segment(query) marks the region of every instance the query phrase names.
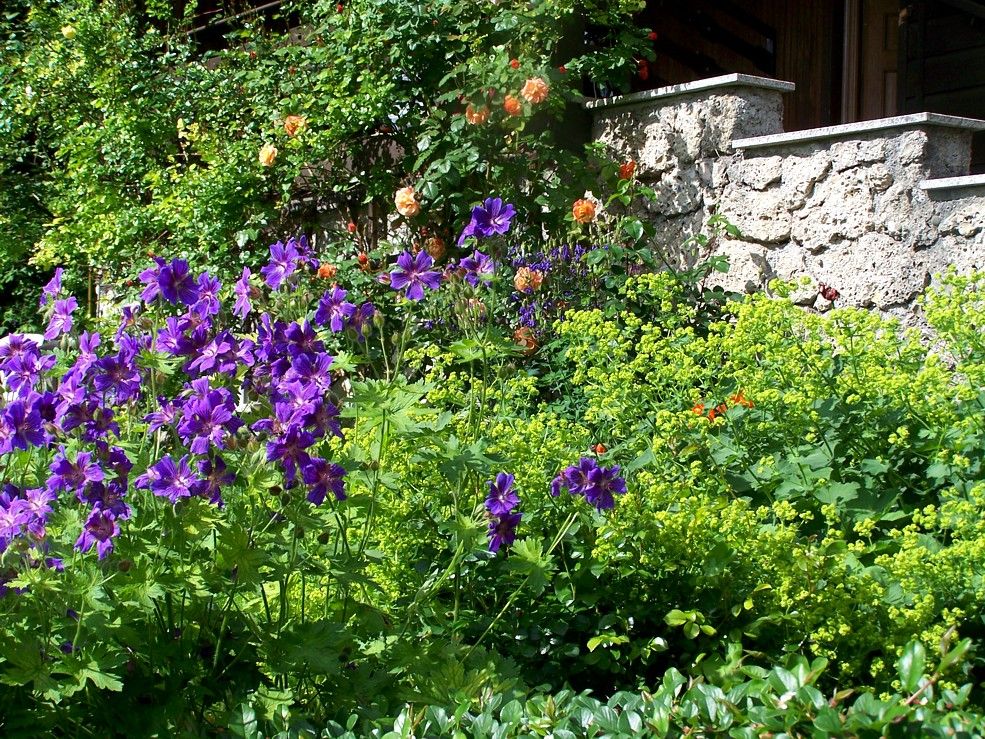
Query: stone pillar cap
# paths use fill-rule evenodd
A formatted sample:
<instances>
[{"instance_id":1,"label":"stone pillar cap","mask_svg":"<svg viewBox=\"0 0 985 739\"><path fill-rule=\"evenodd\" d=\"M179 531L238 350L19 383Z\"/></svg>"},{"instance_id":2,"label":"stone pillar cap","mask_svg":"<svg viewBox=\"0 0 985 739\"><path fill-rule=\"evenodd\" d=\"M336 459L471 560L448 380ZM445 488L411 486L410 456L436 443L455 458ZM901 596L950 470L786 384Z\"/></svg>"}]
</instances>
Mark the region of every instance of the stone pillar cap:
<instances>
[{"instance_id":1,"label":"stone pillar cap","mask_svg":"<svg viewBox=\"0 0 985 739\"><path fill-rule=\"evenodd\" d=\"M799 145L835 138L848 140L874 132L881 132L894 129L910 129L930 126L975 131L985 130L985 120L923 112L911 114L818 128L748 138L736 139L732 142L733 148L745 150L770 147Z\"/></svg>"},{"instance_id":2,"label":"stone pillar cap","mask_svg":"<svg viewBox=\"0 0 985 739\"><path fill-rule=\"evenodd\" d=\"M583 106L589 110L640 105L697 92L713 92L723 89L740 87L770 90L786 93L795 90L795 83L770 78L738 73L734 73L716 77L703 79L692 82L658 88L651 90L606 98L594 98L586 101Z\"/></svg>"}]
</instances>

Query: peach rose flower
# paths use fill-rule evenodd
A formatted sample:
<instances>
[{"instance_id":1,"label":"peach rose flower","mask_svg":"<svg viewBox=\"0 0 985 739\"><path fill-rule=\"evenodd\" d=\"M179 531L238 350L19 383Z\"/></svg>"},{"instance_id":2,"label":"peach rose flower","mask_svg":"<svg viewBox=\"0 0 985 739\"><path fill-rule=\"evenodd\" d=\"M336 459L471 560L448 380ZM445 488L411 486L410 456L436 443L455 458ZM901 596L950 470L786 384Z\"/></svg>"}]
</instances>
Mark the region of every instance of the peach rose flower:
<instances>
[{"instance_id":1,"label":"peach rose flower","mask_svg":"<svg viewBox=\"0 0 985 739\"><path fill-rule=\"evenodd\" d=\"M277 148L268 143L269 144L264 144L259 153L258 159L262 165L268 167L273 165L278 153Z\"/></svg>"},{"instance_id":2,"label":"peach rose flower","mask_svg":"<svg viewBox=\"0 0 985 739\"><path fill-rule=\"evenodd\" d=\"M519 100L512 95L506 95L503 105L503 107L506 113L511 116L518 116L522 114L522 106Z\"/></svg>"},{"instance_id":3,"label":"peach rose flower","mask_svg":"<svg viewBox=\"0 0 985 739\"><path fill-rule=\"evenodd\" d=\"M543 281L543 274L537 270L533 270L527 267L521 267L517 272L514 279L514 285L517 291L527 293L531 293L539 289Z\"/></svg>"},{"instance_id":4,"label":"peach rose flower","mask_svg":"<svg viewBox=\"0 0 985 739\"><path fill-rule=\"evenodd\" d=\"M468 123L472 125L478 125L483 123L488 119L490 111L488 107L484 106L476 108L470 103L465 110L465 118Z\"/></svg>"},{"instance_id":5,"label":"peach rose flower","mask_svg":"<svg viewBox=\"0 0 985 739\"><path fill-rule=\"evenodd\" d=\"M634 160L631 159L620 165L619 170L619 179L628 180L634 177L636 168L636 164Z\"/></svg>"},{"instance_id":6,"label":"peach rose flower","mask_svg":"<svg viewBox=\"0 0 985 739\"><path fill-rule=\"evenodd\" d=\"M521 96L530 103L535 105L541 103L548 97L549 87L547 83L540 77L536 77L527 79L521 91Z\"/></svg>"},{"instance_id":7,"label":"peach rose flower","mask_svg":"<svg viewBox=\"0 0 985 739\"><path fill-rule=\"evenodd\" d=\"M307 123L306 119L302 116L298 115L288 115L284 121L284 128L288 135L292 137L306 129Z\"/></svg>"},{"instance_id":8,"label":"peach rose flower","mask_svg":"<svg viewBox=\"0 0 985 739\"><path fill-rule=\"evenodd\" d=\"M407 218L415 217L421 210L420 204L417 200L415 191L412 187L408 186L398 190L395 194L394 200L398 213Z\"/></svg>"},{"instance_id":9,"label":"peach rose flower","mask_svg":"<svg viewBox=\"0 0 985 739\"><path fill-rule=\"evenodd\" d=\"M597 212L595 203L591 199L583 198L575 201L572 207L572 211L575 221L581 224L588 224L595 220Z\"/></svg>"},{"instance_id":10,"label":"peach rose flower","mask_svg":"<svg viewBox=\"0 0 985 739\"><path fill-rule=\"evenodd\" d=\"M513 337L515 342L523 348L523 354L528 357L537 351L538 345L532 331L529 327L523 326L515 330Z\"/></svg>"},{"instance_id":11,"label":"peach rose flower","mask_svg":"<svg viewBox=\"0 0 985 739\"><path fill-rule=\"evenodd\" d=\"M447 250L445 242L439 236L433 236L424 241L424 250L436 261L440 261L445 255Z\"/></svg>"},{"instance_id":12,"label":"peach rose flower","mask_svg":"<svg viewBox=\"0 0 985 739\"><path fill-rule=\"evenodd\" d=\"M317 277L324 279L331 279L335 277L337 273L337 269L334 265L327 263L321 263L317 272Z\"/></svg>"}]
</instances>

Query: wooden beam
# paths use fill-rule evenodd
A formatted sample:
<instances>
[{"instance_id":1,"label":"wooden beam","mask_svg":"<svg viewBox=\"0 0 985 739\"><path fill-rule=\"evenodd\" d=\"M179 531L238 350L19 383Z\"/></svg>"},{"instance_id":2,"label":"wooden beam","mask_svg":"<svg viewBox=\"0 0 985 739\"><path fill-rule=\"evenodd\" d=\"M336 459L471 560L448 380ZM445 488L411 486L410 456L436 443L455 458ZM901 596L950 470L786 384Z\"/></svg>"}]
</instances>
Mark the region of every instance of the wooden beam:
<instances>
[{"instance_id":1,"label":"wooden beam","mask_svg":"<svg viewBox=\"0 0 985 739\"><path fill-rule=\"evenodd\" d=\"M859 116L859 101L861 74L861 25L862 17L861 0L845 0L844 15L843 73L842 78L841 118L844 123L857 121Z\"/></svg>"}]
</instances>

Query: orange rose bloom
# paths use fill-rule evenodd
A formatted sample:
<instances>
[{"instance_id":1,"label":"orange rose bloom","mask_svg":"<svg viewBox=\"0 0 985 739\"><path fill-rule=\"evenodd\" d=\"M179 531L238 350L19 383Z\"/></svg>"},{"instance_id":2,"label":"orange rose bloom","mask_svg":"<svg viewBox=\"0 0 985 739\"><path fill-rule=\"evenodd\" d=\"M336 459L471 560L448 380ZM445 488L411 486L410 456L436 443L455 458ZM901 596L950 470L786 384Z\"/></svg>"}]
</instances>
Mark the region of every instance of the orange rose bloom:
<instances>
[{"instance_id":1,"label":"orange rose bloom","mask_svg":"<svg viewBox=\"0 0 985 739\"><path fill-rule=\"evenodd\" d=\"M520 93L525 100L532 104L538 104L544 101L548 97L549 87L542 78L536 77L526 80L526 81Z\"/></svg>"},{"instance_id":2,"label":"orange rose bloom","mask_svg":"<svg viewBox=\"0 0 985 739\"><path fill-rule=\"evenodd\" d=\"M470 103L465 110L465 118L468 123L474 125L478 125L483 123L488 119L490 111L485 105L477 109Z\"/></svg>"},{"instance_id":3,"label":"orange rose bloom","mask_svg":"<svg viewBox=\"0 0 985 739\"><path fill-rule=\"evenodd\" d=\"M522 114L522 106L519 100L512 95L507 95L503 103L503 107L506 113L511 116L518 116Z\"/></svg>"},{"instance_id":4,"label":"orange rose bloom","mask_svg":"<svg viewBox=\"0 0 985 739\"><path fill-rule=\"evenodd\" d=\"M587 224L593 222L596 217L596 206L591 200L585 199L577 199L572 207L572 211L575 221L581 224Z\"/></svg>"},{"instance_id":5,"label":"orange rose bloom","mask_svg":"<svg viewBox=\"0 0 985 739\"><path fill-rule=\"evenodd\" d=\"M273 165L279 150L271 144L264 144L259 153L258 158L261 165L268 167Z\"/></svg>"},{"instance_id":6,"label":"orange rose bloom","mask_svg":"<svg viewBox=\"0 0 985 739\"><path fill-rule=\"evenodd\" d=\"M521 267L517 272L514 279L514 285L517 291L522 292L531 293L537 290L541 286L543 279L542 273L536 270L532 270L527 267Z\"/></svg>"},{"instance_id":7,"label":"orange rose bloom","mask_svg":"<svg viewBox=\"0 0 985 739\"><path fill-rule=\"evenodd\" d=\"M446 246L444 241L438 236L434 236L427 239L424 244L425 251L436 261L440 261L446 253Z\"/></svg>"},{"instance_id":8,"label":"orange rose bloom","mask_svg":"<svg viewBox=\"0 0 985 739\"><path fill-rule=\"evenodd\" d=\"M634 177L636 168L636 164L634 160L631 159L620 165L619 170L619 179L628 180Z\"/></svg>"},{"instance_id":9,"label":"orange rose bloom","mask_svg":"<svg viewBox=\"0 0 985 739\"><path fill-rule=\"evenodd\" d=\"M538 343L533 335L532 330L528 327L524 326L517 329L514 334L514 339L516 343L523 347L525 356L529 356L536 352L538 347Z\"/></svg>"},{"instance_id":10,"label":"orange rose bloom","mask_svg":"<svg viewBox=\"0 0 985 739\"><path fill-rule=\"evenodd\" d=\"M288 135L292 137L306 129L307 122L303 116L297 115L288 115L284 121L284 128Z\"/></svg>"},{"instance_id":11,"label":"orange rose bloom","mask_svg":"<svg viewBox=\"0 0 985 739\"><path fill-rule=\"evenodd\" d=\"M337 267L327 263L322 263L319 267L317 273L318 277L324 279L331 279L335 277L337 273Z\"/></svg>"},{"instance_id":12,"label":"orange rose bloom","mask_svg":"<svg viewBox=\"0 0 985 739\"><path fill-rule=\"evenodd\" d=\"M416 194L413 187L408 186L396 191L394 199L397 211L403 216L408 218L416 216L421 210L420 204L416 198Z\"/></svg>"}]
</instances>

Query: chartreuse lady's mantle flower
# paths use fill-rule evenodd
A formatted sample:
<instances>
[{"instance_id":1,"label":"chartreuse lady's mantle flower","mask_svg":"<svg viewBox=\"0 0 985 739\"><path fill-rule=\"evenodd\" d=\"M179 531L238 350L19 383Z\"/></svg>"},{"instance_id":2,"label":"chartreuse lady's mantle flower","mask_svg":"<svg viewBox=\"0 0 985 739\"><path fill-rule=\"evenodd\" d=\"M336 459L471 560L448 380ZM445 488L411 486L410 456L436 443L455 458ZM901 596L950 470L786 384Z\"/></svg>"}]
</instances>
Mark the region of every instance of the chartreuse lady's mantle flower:
<instances>
[{"instance_id":1,"label":"chartreuse lady's mantle flower","mask_svg":"<svg viewBox=\"0 0 985 739\"><path fill-rule=\"evenodd\" d=\"M406 297L413 302L423 299L425 286L435 291L440 287L441 273L430 269L433 265L433 258L425 252L419 252L416 257L407 250L398 256L395 269L390 272L390 285L395 290L406 290Z\"/></svg>"}]
</instances>

